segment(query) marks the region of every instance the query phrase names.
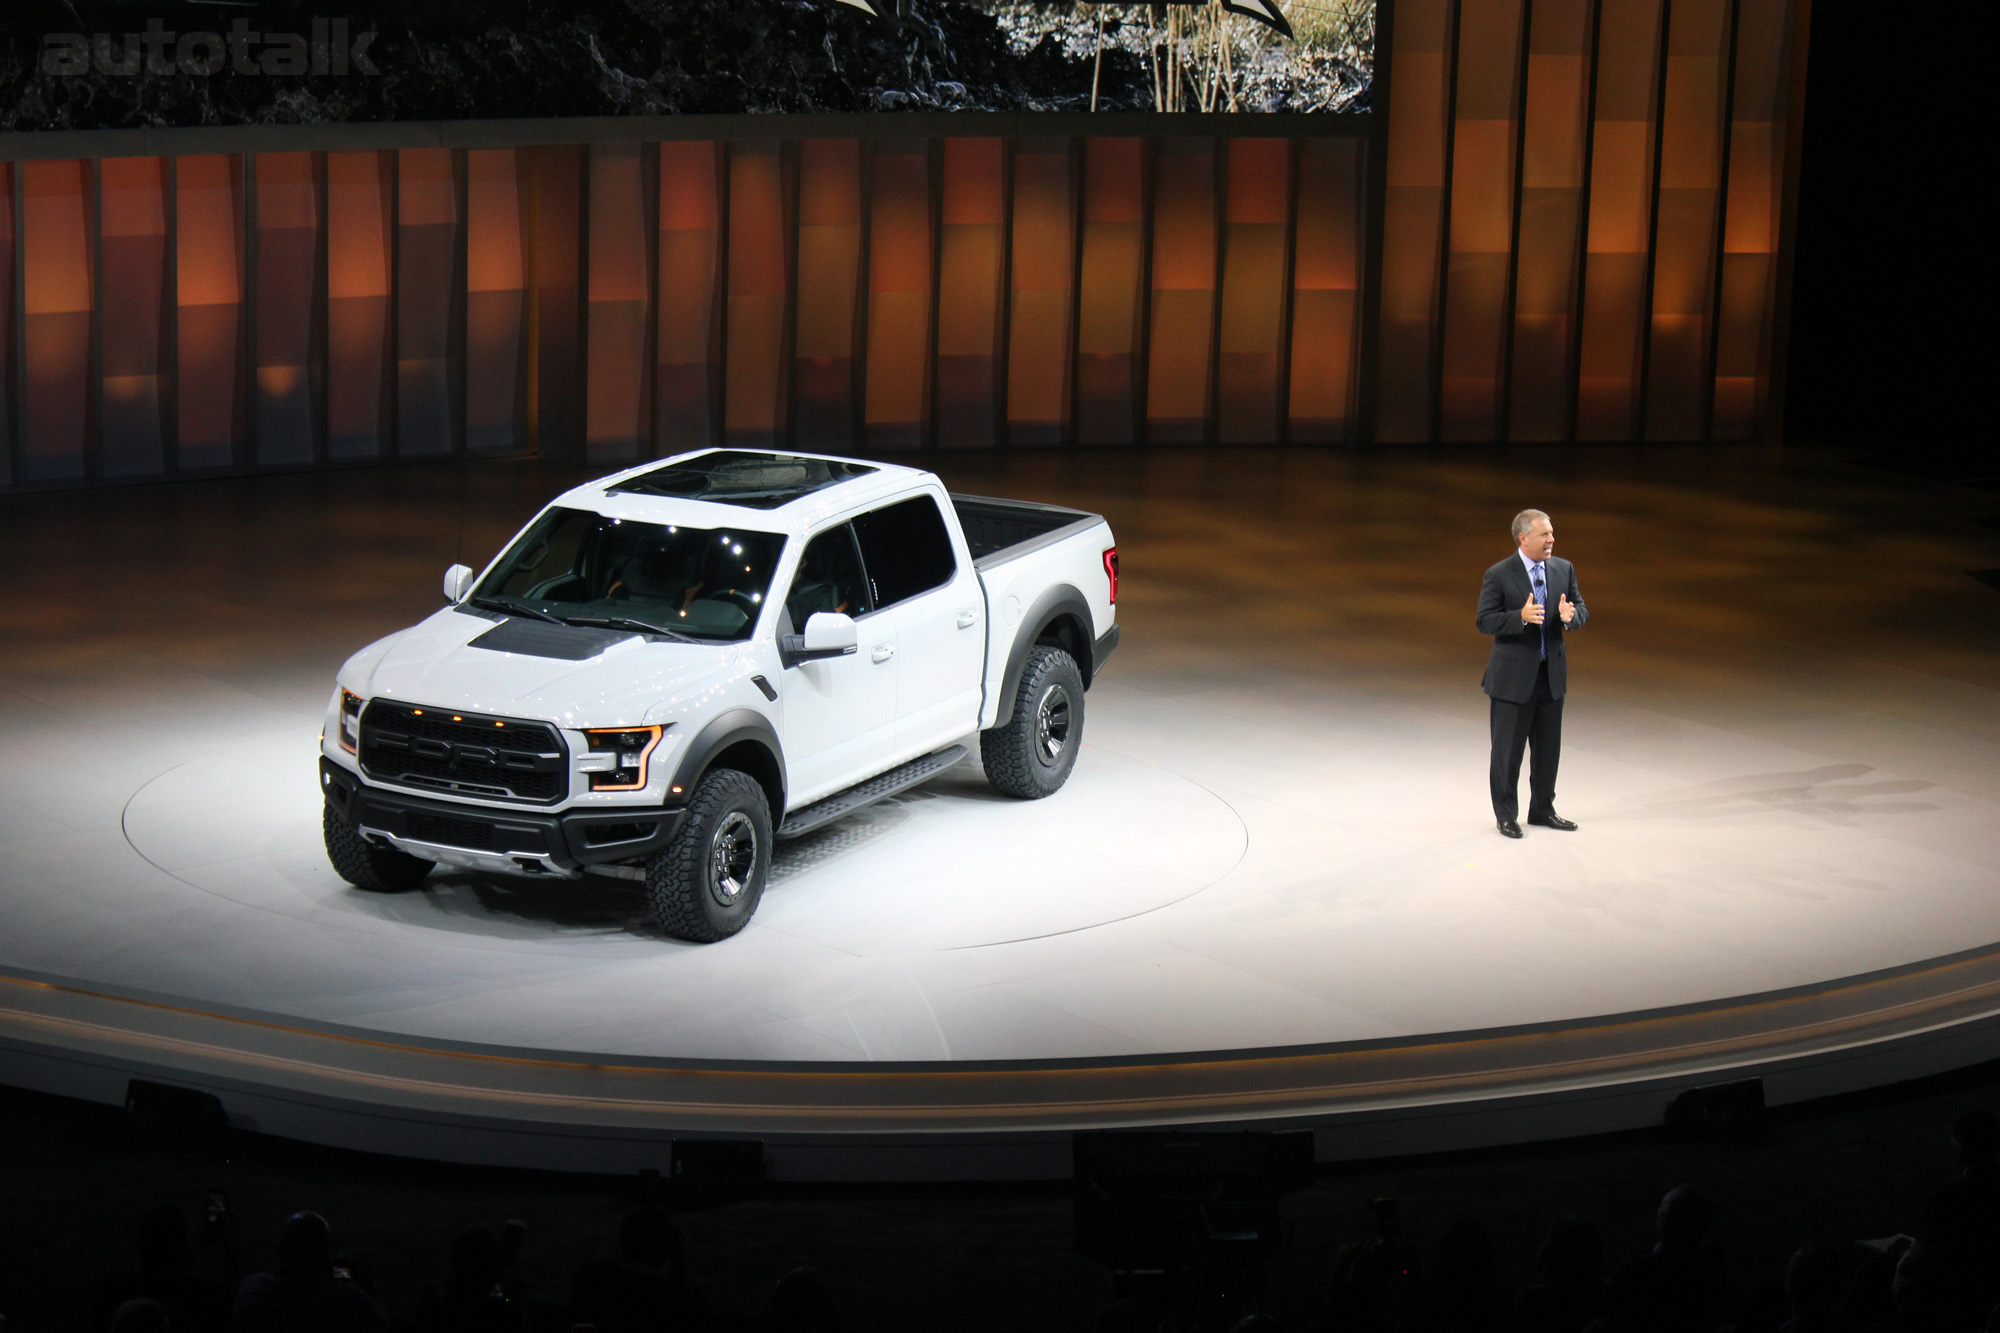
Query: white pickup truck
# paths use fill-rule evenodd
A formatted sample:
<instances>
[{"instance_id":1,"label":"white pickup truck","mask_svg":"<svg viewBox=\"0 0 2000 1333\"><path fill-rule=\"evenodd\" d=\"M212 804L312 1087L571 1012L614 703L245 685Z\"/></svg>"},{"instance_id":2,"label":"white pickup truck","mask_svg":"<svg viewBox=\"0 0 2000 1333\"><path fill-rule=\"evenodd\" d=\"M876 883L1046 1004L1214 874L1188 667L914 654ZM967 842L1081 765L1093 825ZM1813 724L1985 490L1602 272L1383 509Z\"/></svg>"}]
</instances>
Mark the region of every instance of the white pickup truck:
<instances>
[{"instance_id":1,"label":"white pickup truck","mask_svg":"<svg viewBox=\"0 0 2000 1333\"><path fill-rule=\"evenodd\" d=\"M321 744L325 847L334 868L354 886L383 892L414 888L435 865L568 878L587 869L644 881L651 916L671 936L707 943L737 933L758 907L775 840L799 835L951 768L976 732L989 782L1008 796L1039 799L1064 785L1081 745L1085 692L1116 644L1117 549L1102 517L1057 506L949 495L935 475L907 467L796 453L717 449L647 464L568 491L543 510L480 575L458 564L444 574L446 608L357 652L339 671Z\"/></svg>"}]
</instances>

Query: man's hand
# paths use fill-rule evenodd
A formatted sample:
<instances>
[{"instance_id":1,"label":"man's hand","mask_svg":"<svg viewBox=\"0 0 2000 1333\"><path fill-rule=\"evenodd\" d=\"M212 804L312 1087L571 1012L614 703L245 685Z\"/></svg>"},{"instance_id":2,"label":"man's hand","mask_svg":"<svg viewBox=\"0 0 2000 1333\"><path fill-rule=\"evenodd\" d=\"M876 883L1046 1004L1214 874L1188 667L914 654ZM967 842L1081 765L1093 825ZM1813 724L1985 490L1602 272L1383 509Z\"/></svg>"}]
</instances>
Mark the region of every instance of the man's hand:
<instances>
[{"instance_id":1,"label":"man's hand","mask_svg":"<svg viewBox=\"0 0 2000 1333\"><path fill-rule=\"evenodd\" d=\"M1521 609L1521 620L1526 624L1540 625L1544 623L1546 612L1545 607L1536 603L1531 595Z\"/></svg>"},{"instance_id":2,"label":"man's hand","mask_svg":"<svg viewBox=\"0 0 2000 1333\"><path fill-rule=\"evenodd\" d=\"M1559 597L1559 614L1562 622L1566 625L1573 621L1576 613L1575 607L1564 594Z\"/></svg>"}]
</instances>

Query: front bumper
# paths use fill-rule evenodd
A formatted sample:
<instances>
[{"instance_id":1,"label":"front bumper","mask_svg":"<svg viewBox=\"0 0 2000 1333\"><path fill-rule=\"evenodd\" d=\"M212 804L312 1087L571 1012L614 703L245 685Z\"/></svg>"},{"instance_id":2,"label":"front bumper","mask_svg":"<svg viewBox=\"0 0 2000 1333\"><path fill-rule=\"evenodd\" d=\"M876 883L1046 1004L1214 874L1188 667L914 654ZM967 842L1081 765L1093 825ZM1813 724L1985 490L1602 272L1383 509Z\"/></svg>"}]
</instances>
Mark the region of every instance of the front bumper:
<instances>
[{"instance_id":1,"label":"front bumper","mask_svg":"<svg viewBox=\"0 0 2000 1333\"><path fill-rule=\"evenodd\" d=\"M496 809L408 796L369 786L356 773L322 757L322 792L333 811L366 835L424 859L486 871L573 876L586 867L642 858L667 844L679 828L686 811L651 807L559 813Z\"/></svg>"}]
</instances>

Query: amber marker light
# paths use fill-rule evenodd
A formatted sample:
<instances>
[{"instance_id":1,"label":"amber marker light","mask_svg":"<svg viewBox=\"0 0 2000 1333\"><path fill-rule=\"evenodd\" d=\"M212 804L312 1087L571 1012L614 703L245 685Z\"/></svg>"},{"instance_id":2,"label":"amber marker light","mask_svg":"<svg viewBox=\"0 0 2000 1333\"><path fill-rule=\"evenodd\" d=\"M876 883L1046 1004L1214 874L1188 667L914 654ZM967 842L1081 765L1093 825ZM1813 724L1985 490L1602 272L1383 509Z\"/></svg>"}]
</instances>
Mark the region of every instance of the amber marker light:
<instances>
[{"instance_id":1,"label":"amber marker light","mask_svg":"<svg viewBox=\"0 0 2000 1333\"><path fill-rule=\"evenodd\" d=\"M591 753L614 754L617 767L610 771L589 774L591 791L630 791L642 789L647 783L649 757L660 741L666 727L656 725L648 727L589 729L585 732Z\"/></svg>"}]
</instances>

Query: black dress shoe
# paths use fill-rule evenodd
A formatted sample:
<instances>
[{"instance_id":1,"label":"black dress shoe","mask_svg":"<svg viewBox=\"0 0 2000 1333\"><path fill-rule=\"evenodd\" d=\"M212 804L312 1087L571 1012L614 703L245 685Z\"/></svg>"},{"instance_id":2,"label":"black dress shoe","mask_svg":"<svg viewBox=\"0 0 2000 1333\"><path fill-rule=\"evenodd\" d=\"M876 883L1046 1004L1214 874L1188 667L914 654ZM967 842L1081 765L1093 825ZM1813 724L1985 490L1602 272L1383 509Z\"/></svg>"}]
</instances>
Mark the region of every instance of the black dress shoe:
<instances>
[{"instance_id":1,"label":"black dress shoe","mask_svg":"<svg viewBox=\"0 0 2000 1333\"><path fill-rule=\"evenodd\" d=\"M1551 811L1546 817L1530 817L1528 821L1531 825L1546 827L1562 831L1575 831L1579 827L1576 823L1563 818Z\"/></svg>"},{"instance_id":2,"label":"black dress shoe","mask_svg":"<svg viewBox=\"0 0 2000 1333\"><path fill-rule=\"evenodd\" d=\"M1498 829L1504 836L1518 840L1524 836L1520 825L1512 820L1500 820L1497 825Z\"/></svg>"}]
</instances>

